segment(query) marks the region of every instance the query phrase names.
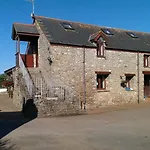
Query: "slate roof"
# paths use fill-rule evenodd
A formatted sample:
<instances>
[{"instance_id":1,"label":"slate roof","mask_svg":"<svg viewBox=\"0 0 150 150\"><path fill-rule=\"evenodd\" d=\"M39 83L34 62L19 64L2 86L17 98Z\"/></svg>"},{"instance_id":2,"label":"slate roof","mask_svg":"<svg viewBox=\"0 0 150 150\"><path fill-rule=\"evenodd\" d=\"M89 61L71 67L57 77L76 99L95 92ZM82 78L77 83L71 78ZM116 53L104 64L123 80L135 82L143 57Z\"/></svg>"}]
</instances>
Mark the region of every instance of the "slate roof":
<instances>
[{"instance_id":1,"label":"slate roof","mask_svg":"<svg viewBox=\"0 0 150 150\"><path fill-rule=\"evenodd\" d=\"M101 29L108 29L114 34L112 35L107 35L106 33L107 41L107 48L111 49L126 50L137 51L150 52L150 33L145 33L141 32L131 31L120 29L104 27L74 22L61 20L57 19L48 18L39 16L36 16L35 19L39 24L41 28L46 35L48 39L51 43L59 44L63 44L77 46L82 46L95 47L89 40L90 35L91 35L100 31L102 31ZM66 30L61 24L62 22L66 22L71 24L74 30ZM126 32L131 32L138 36L138 38L133 38L129 36Z\"/></svg>"},{"instance_id":2,"label":"slate roof","mask_svg":"<svg viewBox=\"0 0 150 150\"><path fill-rule=\"evenodd\" d=\"M35 35L39 35L39 34L36 28L33 24L26 24L18 23L14 23L13 26L12 34L12 38L14 41L17 34L22 34Z\"/></svg>"}]
</instances>

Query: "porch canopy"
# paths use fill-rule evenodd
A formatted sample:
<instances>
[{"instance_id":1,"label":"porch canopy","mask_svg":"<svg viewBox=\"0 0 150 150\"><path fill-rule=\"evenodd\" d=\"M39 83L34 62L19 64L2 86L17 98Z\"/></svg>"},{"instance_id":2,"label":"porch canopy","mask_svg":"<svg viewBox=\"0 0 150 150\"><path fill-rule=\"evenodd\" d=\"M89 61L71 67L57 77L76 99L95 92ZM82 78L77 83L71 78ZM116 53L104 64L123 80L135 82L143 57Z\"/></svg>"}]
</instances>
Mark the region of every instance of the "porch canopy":
<instances>
[{"instance_id":1,"label":"porch canopy","mask_svg":"<svg viewBox=\"0 0 150 150\"><path fill-rule=\"evenodd\" d=\"M32 41L34 39L38 39L39 35L39 34L34 24L28 24L14 23L12 29L12 38L13 40L17 40L17 37L19 37L19 40L22 41Z\"/></svg>"},{"instance_id":2,"label":"porch canopy","mask_svg":"<svg viewBox=\"0 0 150 150\"><path fill-rule=\"evenodd\" d=\"M8 69L3 72L9 76L11 76L13 72L14 69L15 71L16 66L13 67Z\"/></svg>"}]
</instances>

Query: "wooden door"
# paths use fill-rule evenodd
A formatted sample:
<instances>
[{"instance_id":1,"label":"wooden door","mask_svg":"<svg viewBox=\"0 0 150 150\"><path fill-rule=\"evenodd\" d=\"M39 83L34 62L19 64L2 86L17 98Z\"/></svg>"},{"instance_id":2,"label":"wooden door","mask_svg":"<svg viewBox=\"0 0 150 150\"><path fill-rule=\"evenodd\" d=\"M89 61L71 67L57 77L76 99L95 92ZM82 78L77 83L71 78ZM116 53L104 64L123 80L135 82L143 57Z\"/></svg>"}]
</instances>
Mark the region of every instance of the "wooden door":
<instances>
[{"instance_id":1,"label":"wooden door","mask_svg":"<svg viewBox=\"0 0 150 150\"><path fill-rule=\"evenodd\" d=\"M150 97L150 75L144 75L144 96L146 97Z\"/></svg>"}]
</instances>

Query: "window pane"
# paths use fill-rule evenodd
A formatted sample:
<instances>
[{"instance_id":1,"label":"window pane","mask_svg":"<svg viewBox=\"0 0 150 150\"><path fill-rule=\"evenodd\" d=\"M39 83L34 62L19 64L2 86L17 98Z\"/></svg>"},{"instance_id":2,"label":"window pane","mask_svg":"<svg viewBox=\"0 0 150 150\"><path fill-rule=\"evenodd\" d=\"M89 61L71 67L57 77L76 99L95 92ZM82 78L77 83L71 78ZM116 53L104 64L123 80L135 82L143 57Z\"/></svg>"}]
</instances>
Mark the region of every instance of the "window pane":
<instances>
[{"instance_id":1,"label":"window pane","mask_svg":"<svg viewBox=\"0 0 150 150\"><path fill-rule=\"evenodd\" d=\"M97 74L97 89L105 89L106 87L106 77L108 76L104 75Z\"/></svg>"},{"instance_id":2,"label":"window pane","mask_svg":"<svg viewBox=\"0 0 150 150\"><path fill-rule=\"evenodd\" d=\"M104 47L105 46L101 45L101 56L104 56Z\"/></svg>"},{"instance_id":3,"label":"window pane","mask_svg":"<svg viewBox=\"0 0 150 150\"><path fill-rule=\"evenodd\" d=\"M148 58L149 57L145 56L145 65L147 68L148 64Z\"/></svg>"},{"instance_id":4,"label":"window pane","mask_svg":"<svg viewBox=\"0 0 150 150\"><path fill-rule=\"evenodd\" d=\"M132 76L126 76L126 83L127 81L126 86L127 88L131 88L131 79L134 77Z\"/></svg>"},{"instance_id":5,"label":"window pane","mask_svg":"<svg viewBox=\"0 0 150 150\"><path fill-rule=\"evenodd\" d=\"M147 57L147 65L149 68L150 64L150 57L148 55Z\"/></svg>"},{"instance_id":6,"label":"window pane","mask_svg":"<svg viewBox=\"0 0 150 150\"><path fill-rule=\"evenodd\" d=\"M104 45L102 44L97 44L97 56L104 56Z\"/></svg>"}]
</instances>

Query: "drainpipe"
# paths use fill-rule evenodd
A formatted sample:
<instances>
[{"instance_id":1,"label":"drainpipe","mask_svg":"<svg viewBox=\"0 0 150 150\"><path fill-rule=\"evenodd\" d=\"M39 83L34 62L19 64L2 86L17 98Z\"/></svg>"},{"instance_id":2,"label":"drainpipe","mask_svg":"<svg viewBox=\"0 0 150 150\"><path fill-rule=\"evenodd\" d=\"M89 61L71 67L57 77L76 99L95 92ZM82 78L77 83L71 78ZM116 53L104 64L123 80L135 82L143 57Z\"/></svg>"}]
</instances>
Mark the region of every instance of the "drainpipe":
<instances>
[{"instance_id":1,"label":"drainpipe","mask_svg":"<svg viewBox=\"0 0 150 150\"><path fill-rule=\"evenodd\" d=\"M83 46L83 98L84 110L86 110L86 83L85 70L85 46Z\"/></svg>"},{"instance_id":2,"label":"drainpipe","mask_svg":"<svg viewBox=\"0 0 150 150\"><path fill-rule=\"evenodd\" d=\"M138 49L137 56L137 84L138 92L137 96L138 100L138 103L140 103L140 93L139 80L139 73L140 75L139 68L139 51Z\"/></svg>"},{"instance_id":3,"label":"drainpipe","mask_svg":"<svg viewBox=\"0 0 150 150\"><path fill-rule=\"evenodd\" d=\"M15 53L16 57L16 66L19 67L19 61L20 47L20 39L18 35L16 38L17 42L16 43L16 55Z\"/></svg>"}]
</instances>

